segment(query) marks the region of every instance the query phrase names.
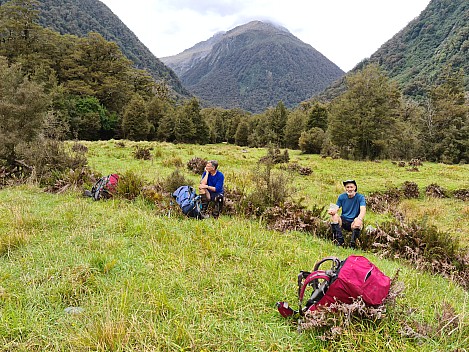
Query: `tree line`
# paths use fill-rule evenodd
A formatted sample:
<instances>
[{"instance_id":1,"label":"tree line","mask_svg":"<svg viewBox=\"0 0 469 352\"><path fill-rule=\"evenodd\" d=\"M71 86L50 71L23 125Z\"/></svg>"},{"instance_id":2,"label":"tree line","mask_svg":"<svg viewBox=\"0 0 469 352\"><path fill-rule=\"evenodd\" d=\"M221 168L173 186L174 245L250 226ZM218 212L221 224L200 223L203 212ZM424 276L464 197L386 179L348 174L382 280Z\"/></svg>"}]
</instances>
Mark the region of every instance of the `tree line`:
<instances>
[{"instance_id":1,"label":"tree line","mask_svg":"<svg viewBox=\"0 0 469 352\"><path fill-rule=\"evenodd\" d=\"M158 83L145 71L134 68L115 43L107 41L95 32L83 37L61 34L37 25L37 0L12 0L0 6L0 160L7 165L25 157L25 146L39 141L72 139L87 140L121 139L165 141L179 143L232 143L242 146L260 147L271 145L350 159L368 160L389 158L394 159L423 158L430 161L450 163L469 162L469 142L468 99L465 92L463 72L453 72L449 67L419 101L404 97L396 84L374 63L346 77L346 90L332 101L311 100L300 103L295 109L286 109L282 101L262 113L252 114L240 109L225 109L214 107L204 107L197 98L179 101L162 79Z\"/></svg>"}]
</instances>

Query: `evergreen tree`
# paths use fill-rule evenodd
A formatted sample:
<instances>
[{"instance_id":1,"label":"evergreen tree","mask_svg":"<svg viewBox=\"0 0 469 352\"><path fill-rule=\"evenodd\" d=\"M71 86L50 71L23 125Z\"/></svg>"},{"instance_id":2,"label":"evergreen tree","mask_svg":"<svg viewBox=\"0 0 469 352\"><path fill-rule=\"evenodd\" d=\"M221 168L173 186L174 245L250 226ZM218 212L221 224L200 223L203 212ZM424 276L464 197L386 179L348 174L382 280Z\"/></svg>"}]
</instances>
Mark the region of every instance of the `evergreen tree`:
<instances>
[{"instance_id":1,"label":"evergreen tree","mask_svg":"<svg viewBox=\"0 0 469 352\"><path fill-rule=\"evenodd\" d=\"M172 106L168 100L159 96L154 96L148 104L147 108L148 116L148 120L150 124L150 130L148 138L149 140L153 140L157 139L157 135L160 122L164 117L164 116L172 114L173 112Z\"/></svg>"},{"instance_id":2,"label":"evergreen tree","mask_svg":"<svg viewBox=\"0 0 469 352\"><path fill-rule=\"evenodd\" d=\"M320 153L326 136L324 131L321 128L315 127L307 131L302 132L299 141L299 147L301 151L305 153L318 154Z\"/></svg>"},{"instance_id":3,"label":"evergreen tree","mask_svg":"<svg viewBox=\"0 0 469 352\"><path fill-rule=\"evenodd\" d=\"M192 107L193 107L191 103L187 104L186 104L178 108L176 114L174 121L174 135L176 143L193 143L196 137L197 128L194 124L192 118ZM208 133L208 129L206 129L204 133Z\"/></svg>"},{"instance_id":4,"label":"evergreen tree","mask_svg":"<svg viewBox=\"0 0 469 352\"><path fill-rule=\"evenodd\" d=\"M176 140L175 133L175 127L176 121L175 114L169 114L163 116L159 123L157 131L157 136L158 140L160 140L169 142L173 142Z\"/></svg>"},{"instance_id":5,"label":"evergreen tree","mask_svg":"<svg viewBox=\"0 0 469 352\"><path fill-rule=\"evenodd\" d=\"M466 101L463 82L464 76L462 73L452 73L448 71L440 84L433 87L430 92L430 97L427 112L422 122L422 135L425 142L426 156L429 160L440 161L447 163L457 163L461 161L465 162L469 161L469 106Z\"/></svg>"},{"instance_id":6,"label":"evergreen tree","mask_svg":"<svg viewBox=\"0 0 469 352\"><path fill-rule=\"evenodd\" d=\"M330 110L328 130L331 136L331 141L340 148L342 157L360 159L373 159L378 158L385 154L390 139L396 132L396 120L399 116L400 110L400 93L396 85L390 82L377 65L369 65L362 70L346 78L347 91L332 102Z\"/></svg>"},{"instance_id":7,"label":"evergreen tree","mask_svg":"<svg viewBox=\"0 0 469 352\"><path fill-rule=\"evenodd\" d=\"M9 66L6 58L0 56L0 159L5 160L8 165L14 164L17 156L17 149L18 145L31 142L37 138L43 127L49 102L49 98L44 92L41 86L23 77L20 67L15 65Z\"/></svg>"},{"instance_id":8,"label":"evergreen tree","mask_svg":"<svg viewBox=\"0 0 469 352\"><path fill-rule=\"evenodd\" d=\"M301 135L305 128L306 114L302 111L298 109L289 114L285 128L285 143L286 147L293 149L298 149L299 145L299 139Z\"/></svg>"},{"instance_id":9,"label":"evergreen tree","mask_svg":"<svg viewBox=\"0 0 469 352\"><path fill-rule=\"evenodd\" d=\"M184 122L184 121L188 120L192 122L187 127L187 130L183 133L187 136L182 139L188 142L193 142L201 144L206 144L209 140L209 130L207 125L200 112L200 106L198 101L196 98L192 98L192 99L185 103L180 114L186 116L180 116L180 121Z\"/></svg>"},{"instance_id":10,"label":"evergreen tree","mask_svg":"<svg viewBox=\"0 0 469 352\"><path fill-rule=\"evenodd\" d=\"M130 101L126 107L124 111L122 123L122 127L124 138L137 141L146 139L149 132L150 126L147 118L147 114L145 110L145 103L142 97L138 95L133 95Z\"/></svg>"},{"instance_id":11,"label":"evergreen tree","mask_svg":"<svg viewBox=\"0 0 469 352\"><path fill-rule=\"evenodd\" d=\"M241 121L238 125L238 127L235 136L235 143L240 146L248 146L249 129L248 125L246 121Z\"/></svg>"},{"instance_id":12,"label":"evergreen tree","mask_svg":"<svg viewBox=\"0 0 469 352\"><path fill-rule=\"evenodd\" d=\"M270 123L271 131L275 134L274 141L278 146L283 146L285 137L285 125L286 127L288 113L283 102L279 101L275 109L266 111L269 119L270 117L271 125Z\"/></svg>"},{"instance_id":13,"label":"evergreen tree","mask_svg":"<svg viewBox=\"0 0 469 352\"><path fill-rule=\"evenodd\" d=\"M320 128L325 131L327 129L328 117L327 105L317 101L314 101L312 105L308 111L308 119L306 127L309 130L315 127Z\"/></svg>"},{"instance_id":14,"label":"evergreen tree","mask_svg":"<svg viewBox=\"0 0 469 352\"><path fill-rule=\"evenodd\" d=\"M0 6L0 55L7 57L10 64L17 57L21 55L26 56L34 52L34 43L37 39L37 32L42 29L36 22L39 14L38 7L38 1L34 0L12 0Z\"/></svg>"}]
</instances>

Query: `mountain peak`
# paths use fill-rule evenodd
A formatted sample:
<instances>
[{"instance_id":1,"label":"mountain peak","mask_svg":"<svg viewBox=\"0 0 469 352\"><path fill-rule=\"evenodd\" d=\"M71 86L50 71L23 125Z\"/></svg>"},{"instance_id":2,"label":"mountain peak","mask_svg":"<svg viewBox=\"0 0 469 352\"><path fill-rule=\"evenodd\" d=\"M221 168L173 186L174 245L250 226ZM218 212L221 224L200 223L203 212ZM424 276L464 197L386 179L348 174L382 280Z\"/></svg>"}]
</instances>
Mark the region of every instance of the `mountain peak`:
<instances>
[{"instance_id":1,"label":"mountain peak","mask_svg":"<svg viewBox=\"0 0 469 352\"><path fill-rule=\"evenodd\" d=\"M287 107L292 107L318 93L344 74L342 70L311 46L298 39L282 26L265 21L252 21L197 44L180 54L160 59L175 71L189 91L209 104L226 108L239 108L253 112L260 112L282 100Z\"/></svg>"}]
</instances>

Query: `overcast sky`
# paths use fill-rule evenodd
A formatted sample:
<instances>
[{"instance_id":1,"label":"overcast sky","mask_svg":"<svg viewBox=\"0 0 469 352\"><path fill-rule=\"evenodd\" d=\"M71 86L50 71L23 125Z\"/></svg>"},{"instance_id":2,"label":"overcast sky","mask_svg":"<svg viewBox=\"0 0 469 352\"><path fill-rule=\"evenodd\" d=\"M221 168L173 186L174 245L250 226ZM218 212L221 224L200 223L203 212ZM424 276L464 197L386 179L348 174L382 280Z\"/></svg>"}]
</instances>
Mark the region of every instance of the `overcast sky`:
<instances>
[{"instance_id":1,"label":"overcast sky","mask_svg":"<svg viewBox=\"0 0 469 352\"><path fill-rule=\"evenodd\" d=\"M197 43L208 39L217 32L226 31L253 20L267 20L283 26L299 39L315 48L342 69L347 72L363 59L368 57L422 12L431 0L262 0L102 0L150 50L158 58L175 55L191 47Z\"/></svg>"}]
</instances>

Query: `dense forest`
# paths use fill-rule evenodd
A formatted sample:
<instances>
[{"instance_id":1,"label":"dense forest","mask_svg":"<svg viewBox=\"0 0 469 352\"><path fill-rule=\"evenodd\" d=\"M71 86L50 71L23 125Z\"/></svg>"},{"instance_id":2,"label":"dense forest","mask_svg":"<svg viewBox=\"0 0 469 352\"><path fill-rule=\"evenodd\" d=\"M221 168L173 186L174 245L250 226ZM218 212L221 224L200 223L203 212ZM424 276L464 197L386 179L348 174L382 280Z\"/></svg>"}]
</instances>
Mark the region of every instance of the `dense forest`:
<instances>
[{"instance_id":1,"label":"dense forest","mask_svg":"<svg viewBox=\"0 0 469 352\"><path fill-rule=\"evenodd\" d=\"M154 140L182 143L213 143L226 142L244 146L261 146L275 145L281 148L299 148L306 153L320 153L326 156L365 160L418 158L447 163L465 163L469 161L469 136L468 105L464 87L464 75L447 65L439 80L427 88L419 101L404 97L400 88L377 64L370 64L346 77L344 92L330 102L306 101L291 109L287 109L281 100L272 108L254 115L238 109L202 108L197 98L175 103L164 83L156 83L146 71L134 68L115 43L107 41L98 33L90 33L84 37L60 34L37 24L37 2L33 0L13 0L0 6L0 161L4 175L11 168L41 169L57 165L65 169L78 161L58 158L64 153L57 141L68 139L91 140L107 139Z\"/></svg>"}]
</instances>

